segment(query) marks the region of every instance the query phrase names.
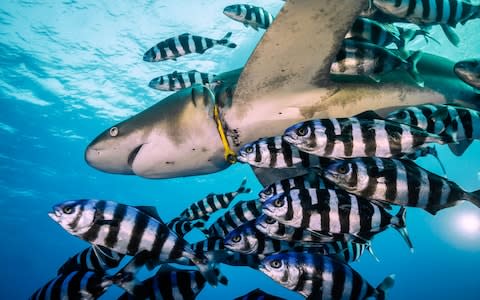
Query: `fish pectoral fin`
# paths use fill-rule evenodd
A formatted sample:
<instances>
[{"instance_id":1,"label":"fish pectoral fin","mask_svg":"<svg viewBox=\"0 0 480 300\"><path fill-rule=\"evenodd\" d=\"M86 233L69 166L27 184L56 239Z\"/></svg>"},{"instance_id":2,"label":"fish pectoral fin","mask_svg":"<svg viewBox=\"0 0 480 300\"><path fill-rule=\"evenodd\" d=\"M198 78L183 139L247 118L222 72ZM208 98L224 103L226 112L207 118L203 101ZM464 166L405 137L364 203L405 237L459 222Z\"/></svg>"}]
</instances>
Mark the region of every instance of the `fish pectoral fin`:
<instances>
[{"instance_id":1,"label":"fish pectoral fin","mask_svg":"<svg viewBox=\"0 0 480 300\"><path fill-rule=\"evenodd\" d=\"M460 43L460 39L458 35L452 27L446 24L441 24L441 27L445 34L447 38L454 46L458 47L459 43Z\"/></svg>"}]
</instances>

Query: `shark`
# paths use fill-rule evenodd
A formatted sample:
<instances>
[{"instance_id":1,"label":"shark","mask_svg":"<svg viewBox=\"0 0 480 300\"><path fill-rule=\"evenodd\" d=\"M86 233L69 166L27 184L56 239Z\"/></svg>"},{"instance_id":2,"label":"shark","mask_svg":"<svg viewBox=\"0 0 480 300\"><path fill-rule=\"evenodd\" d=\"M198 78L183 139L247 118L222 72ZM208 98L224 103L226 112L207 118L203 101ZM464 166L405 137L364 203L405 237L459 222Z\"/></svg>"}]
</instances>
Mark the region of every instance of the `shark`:
<instances>
[{"instance_id":1,"label":"shark","mask_svg":"<svg viewBox=\"0 0 480 300\"><path fill-rule=\"evenodd\" d=\"M330 67L345 35L356 18L368 5L368 0L289 0L283 7L253 52L244 68L220 74L217 79L222 83L212 91L202 86L195 86L176 92L143 111L105 130L88 145L85 151L85 160L91 166L104 172L135 175L147 178L168 178L203 175L224 170L234 162L226 153L238 150L242 144L264 137L281 135L284 129L297 122L309 119L332 117L348 117L371 109L382 115L400 107L426 103L458 103L476 108L480 103L480 96L453 73L453 61L425 52L417 65L425 86L420 88L404 70L398 70L385 75L379 84L367 78L330 76ZM302 170L256 170L260 183L267 184L280 178L296 175Z\"/></svg>"}]
</instances>

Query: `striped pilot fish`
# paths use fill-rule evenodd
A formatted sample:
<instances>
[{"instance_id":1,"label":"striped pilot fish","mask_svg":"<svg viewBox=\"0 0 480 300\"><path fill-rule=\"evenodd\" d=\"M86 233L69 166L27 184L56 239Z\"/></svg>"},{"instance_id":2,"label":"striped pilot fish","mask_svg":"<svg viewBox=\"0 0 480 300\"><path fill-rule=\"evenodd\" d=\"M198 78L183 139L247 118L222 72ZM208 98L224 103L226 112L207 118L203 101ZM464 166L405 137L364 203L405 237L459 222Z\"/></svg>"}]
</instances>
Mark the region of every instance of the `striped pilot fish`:
<instances>
[{"instance_id":1,"label":"striped pilot fish","mask_svg":"<svg viewBox=\"0 0 480 300\"><path fill-rule=\"evenodd\" d=\"M233 33L229 32L221 39L217 40L205 37L193 35L189 33L184 33L176 37L170 38L160 42L144 53L143 60L147 62L156 62L171 59L175 60L178 57L193 53L203 54L207 50L217 45L221 45L230 48L235 48L237 45L228 41L232 34Z\"/></svg>"},{"instance_id":2,"label":"striped pilot fish","mask_svg":"<svg viewBox=\"0 0 480 300\"><path fill-rule=\"evenodd\" d=\"M480 6L473 4L467 0L438 0L434 1L414 0L373 0L373 4L378 8L384 12L406 20L412 23L422 25L433 25L437 24L441 25L447 37L453 44L457 46L459 42L458 37L452 28L459 23L464 24L469 20L480 17Z\"/></svg>"},{"instance_id":3,"label":"striped pilot fish","mask_svg":"<svg viewBox=\"0 0 480 300\"><path fill-rule=\"evenodd\" d=\"M279 194L264 202L262 210L264 214L269 216L287 225L298 228L303 228L327 234L348 234L365 243L375 235L383 231L390 226L396 229L402 236L413 252L413 246L408 236L405 222L406 208L401 208L398 213L394 216L390 214L379 204L356 196L348 193L342 190L309 189L307 190L292 190L287 194Z\"/></svg>"},{"instance_id":4,"label":"striped pilot fish","mask_svg":"<svg viewBox=\"0 0 480 300\"><path fill-rule=\"evenodd\" d=\"M237 190L233 192L229 192L222 194L216 194L210 193L204 198L196 202L191 205L180 214L180 218L191 220L195 220L199 219L208 220L209 216L213 213L221 209L227 208L231 202L235 199L235 197L241 194L250 193L251 189L245 187L246 183L246 177L241 183Z\"/></svg>"},{"instance_id":5,"label":"striped pilot fish","mask_svg":"<svg viewBox=\"0 0 480 300\"><path fill-rule=\"evenodd\" d=\"M224 8L223 13L230 18L236 21L243 23L247 27L251 26L254 29L258 31L258 28L266 29L270 26L273 21L274 17L267 11L264 8L256 6L245 4L238 4L234 5L231 5Z\"/></svg>"},{"instance_id":6,"label":"striped pilot fish","mask_svg":"<svg viewBox=\"0 0 480 300\"><path fill-rule=\"evenodd\" d=\"M334 161L326 168L322 170L324 177L349 192L365 198L397 205L422 208L433 215L442 209L454 206L460 201L467 200L480 208L480 191L466 192L457 184L422 168L409 160L392 159L371 157L372 158L357 158Z\"/></svg>"},{"instance_id":7,"label":"striped pilot fish","mask_svg":"<svg viewBox=\"0 0 480 300\"><path fill-rule=\"evenodd\" d=\"M196 299L197 295L202 291L205 286L206 281L199 271L176 269L167 265L162 265L155 275L143 281L140 287L140 290L133 290L133 295L129 293L123 293L117 300L138 299L163 300L191 300Z\"/></svg>"},{"instance_id":8,"label":"striped pilot fish","mask_svg":"<svg viewBox=\"0 0 480 300\"><path fill-rule=\"evenodd\" d=\"M190 87L195 84L200 84L208 87L213 90L217 84L221 83L215 80L216 75L214 74L200 72L196 70L191 70L187 72L175 72L165 75L160 76L153 79L149 82L149 87L155 89L163 91L175 91Z\"/></svg>"},{"instance_id":9,"label":"striped pilot fish","mask_svg":"<svg viewBox=\"0 0 480 300\"><path fill-rule=\"evenodd\" d=\"M216 285L218 280L213 265L209 263L205 257L196 255L185 240L179 237L167 227L160 218L154 207L136 207L122 204L112 201L89 199L82 199L63 202L54 206L49 216L68 232L90 243L95 247L102 246L119 253L133 256L143 251L148 251L154 263L174 261L185 256L196 265L211 285Z\"/></svg>"},{"instance_id":10,"label":"striped pilot fish","mask_svg":"<svg viewBox=\"0 0 480 300\"><path fill-rule=\"evenodd\" d=\"M345 39L342 44L336 57L330 68L330 74L335 75L341 75L366 76L377 82L381 82L381 76L395 70L400 69L407 71L409 74L419 86L423 87L424 83L418 72L416 65L421 56L421 52L417 51L405 59L386 48L374 44L352 39Z\"/></svg>"},{"instance_id":11,"label":"striped pilot fish","mask_svg":"<svg viewBox=\"0 0 480 300\"><path fill-rule=\"evenodd\" d=\"M389 120L364 117L371 112L366 112L355 117L347 118L340 118L320 119L310 120L298 123L288 128L285 132L283 137L285 140L301 150L315 155L332 158L343 158L372 156L385 157L402 156L413 152L427 143L437 143L441 144L452 142L451 138L447 136L440 136L419 128Z\"/></svg>"},{"instance_id":12,"label":"striped pilot fish","mask_svg":"<svg viewBox=\"0 0 480 300\"><path fill-rule=\"evenodd\" d=\"M393 24L384 24L368 18L362 17L358 17L355 21L345 37L346 39L352 38L366 41L382 47L386 47L394 43L399 50L403 50L405 48L405 44L409 42L418 36L423 36L426 38L431 38L429 33L424 30L418 30L394 26Z\"/></svg>"},{"instance_id":13,"label":"striped pilot fish","mask_svg":"<svg viewBox=\"0 0 480 300\"><path fill-rule=\"evenodd\" d=\"M387 117L388 119L422 128L429 132L450 138L457 143L448 145L455 155L462 155L474 139L480 139L480 112L476 110L471 109L457 105L431 104L424 104L422 105L412 106L404 108L391 112Z\"/></svg>"},{"instance_id":14,"label":"striped pilot fish","mask_svg":"<svg viewBox=\"0 0 480 300\"><path fill-rule=\"evenodd\" d=\"M251 291L245 295L232 299L234 300L286 300L286 299L269 294L259 288L255 289L256 290Z\"/></svg>"},{"instance_id":15,"label":"striped pilot fish","mask_svg":"<svg viewBox=\"0 0 480 300\"><path fill-rule=\"evenodd\" d=\"M56 277L47 283L41 288L34 292L33 295L28 299L35 300L55 300L78 299L82 299L87 300L92 299L96 299L105 293L106 289L113 284L112 277L104 275L104 273L98 273L91 271L81 270L83 271L74 271L60 274Z\"/></svg>"},{"instance_id":16,"label":"striped pilot fish","mask_svg":"<svg viewBox=\"0 0 480 300\"><path fill-rule=\"evenodd\" d=\"M315 188L324 189L322 188L333 189L337 186L328 181L323 180L321 176L314 172L309 172L308 174L281 180L271 184L267 186L259 192L259 201L263 202L272 196L278 194L283 193L287 193L293 189L302 189Z\"/></svg>"},{"instance_id":17,"label":"striped pilot fish","mask_svg":"<svg viewBox=\"0 0 480 300\"><path fill-rule=\"evenodd\" d=\"M466 83L473 87L478 91L480 91L480 59L468 59L470 60L465 60L457 62L454 66L454 71L457 76Z\"/></svg>"},{"instance_id":18,"label":"striped pilot fish","mask_svg":"<svg viewBox=\"0 0 480 300\"><path fill-rule=\"evenodd\" d=\"M166 224L168 228L172 231L179 237L183 237L194 229L196 224L192 223L192 221L183 218L177 217L171 220Z\"/></svg>"},{"instance_id":19,"label":"striped pilot fish","mask_svg":"<svg viewBox=\"0 0 480 300\"><path fill-rule=\"evenodd\" d=\"M274 137L262 138L254 142L246 144L238 151L237 160L244 163L247 163L253 166L263 168L295 168L300 166L305 167L313 167L320 166L322 161L320 157L303 152L288 143L282 139L282 136L276 136Z\"/></svg>"},{"instance_id":20,"label":"striped pilot fish","mask_svg":"<svg viewBox=\"0 0 480 300\"><path fill-rule=\"evenodd\" d=\"M213 237L224 238L229 232L243 224L258 217L261 213L261 202L257 200L251 200L247 201L242 201L237 203L230 209L221 217L216 220L207 228L200 221L196 224L199 228L205 235L209 237Z\"/></svg>"},{"instance_id":21,"label":"striped pilot fish","mask_svg":"<svg viewBox=\"0 0 480 300\"><path fill-rule=\"evenodd\" d=\"M268 256L262 260L260 270L283 286L289 289L297 292L309 299L313 299L317 300L324 299L385 299L387 290L393 286L394 282L394 275L387 276L380 285L376 288L372 286L354 270L349 265L337 260L320 254L308 253L287 252Z\"/></svg>"},{"instance_id":22,"label":"striped pilot fish","mask_svg":"<svg viewBox=\"0 0 480 300\"><path fill-rule=\"evenodd\" d=\"M103 273L107 270L115 268L119 265L124 256L123 254L120 254L107 248L99 246L100 247L89 247L69 258L57 271L57 275L68 273L75 271L93 271L99 273Z\"/></svg>"}]
</instances>

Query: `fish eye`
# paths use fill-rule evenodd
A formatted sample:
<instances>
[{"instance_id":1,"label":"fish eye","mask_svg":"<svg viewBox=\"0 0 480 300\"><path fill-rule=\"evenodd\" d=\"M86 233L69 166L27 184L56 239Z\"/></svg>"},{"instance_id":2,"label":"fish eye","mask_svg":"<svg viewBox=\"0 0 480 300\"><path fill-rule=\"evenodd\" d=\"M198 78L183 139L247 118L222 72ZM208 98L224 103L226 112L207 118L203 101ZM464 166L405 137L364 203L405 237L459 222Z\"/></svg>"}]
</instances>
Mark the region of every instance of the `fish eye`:
<instances>
[{"instance_id":1,"label":"fish eye","mask_svg":"<svg viewBox=\"0 0 480 300\"><path fill-rule=\"evenodd\" d=\"M62 209L63 213L67 214L71 214L73 212L73 208L70 206L66 206Z\"/></svg>"},{"instance_id":2,"label":"fish eye","mask_svg":"<svg viewBox=\"0 0 480 300\"><path fill-rule=\"evenodd\" d=\"M246 153L252 153L253 151L253 147L251 146L249 146L245 148Z\"/></svg>"},{"instance_id":3,"label":"fish eye","mask_svg":"<svg viewBox=\"0 0 480 300\"><path fill-rule=\"evenodd\" d=\"M266 223L269 224L273 224L277 221L276 220L270 217L267 217L265 220Z\"/></svg>"},{"instance_id":4,"label":"fish eye","mask_svg":"<svg viewBox=\"0 0 480 300\"><path fill-rule=\"evenodd\" d=\"M237 243L241 241L241 236L239 235L237 235L233 237L232 240L234 243Z\"/></svg>"},{"instance_id":5,"label":"fish eye","mask_svg":"<svg viewBox=\"0 0 480 300\"><path fill-rule=\"evenodd\" d=\"M117 136L119 132L117 127L113 126L115 127L110 128L109 133L111 137L113 137Z\"/></svg>"},{"instance_id":6,"label":"fish eye","mask_svg":"<svg viewBox=\"0 0 480 300\"><path fill-rule=\"evenodd\" d=\"M340 165L337 169L337 172L341 174L345 174L348 173L349 169L348 165L344 164Z\"/></svg>"},{"instance_id":7,"label":"fish eye","mask_svg":"<svg viewBox=\"0 0 480 300\"><path fill-rule=\"evenodd\" d=\"M281 267L282 264L281 261L278 260L274 260L270 262L270 266L273 268L277 269Z\"/></svg>"},{"instance_id":8,"label":"fish eye","mask_svg":"<svg viewBox=\"0 0 480 300\"><path fill-rule=\"evenodd\" d=\"M273 189L271 188L269 188L265 190L262 192L266 195L271 195L273 193Z\"/></svg>"},{"instance_id":9,"label":"fish eye","mask_svg":"<svg viewBox=\"0 0 480 300\"><path fill-rule=\"evenodd\" d=\"M280 199L276 199L273 204L274 204L275 207L282 207L284 203L284 200L279 198Z\"/></svg>"},{"instance_id":10,"label":"fish eye","mask_svg":"<svg viewBox=\"0 0 480 300\"><path fill-rule=\"evenodd\" d=\"M304 136L308 134L309 128L304 125L300 127L296 130L297 135L300 136Z\"/></svg>"}]
</instances>

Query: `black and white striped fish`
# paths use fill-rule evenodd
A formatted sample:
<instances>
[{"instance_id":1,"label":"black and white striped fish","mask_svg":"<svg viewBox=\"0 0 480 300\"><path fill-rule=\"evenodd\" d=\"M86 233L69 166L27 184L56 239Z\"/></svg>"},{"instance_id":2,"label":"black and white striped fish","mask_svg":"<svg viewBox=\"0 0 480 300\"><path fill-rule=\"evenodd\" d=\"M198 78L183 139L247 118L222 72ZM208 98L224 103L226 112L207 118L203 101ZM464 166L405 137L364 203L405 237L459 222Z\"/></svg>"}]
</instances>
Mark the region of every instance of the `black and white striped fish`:
<instances>
[{"instance_id":1,"label":"black and white striped fish","mask_svg":"<svg viewBox=\"0 0 480 300\"><path fill-rule=\"evenodd\" d=\"M192 221L179 217L177 217L171 220L166 224L169 229L175 233L180 237L183 237L190 232L195 228L196 228L195 224L192 223Z\"/></svg>"},{"instance_id":2,"label":"black and white striped fish","mask_svg":"<svg viewBox=\"0 0 480 300\"><path fill-rule=\"evenodd\" d=\"M385 299L386 291L394 285L394 275L387 276L380 285L376 288L372 286L348 265L330 257L312 253L304 253L288 252L286 253L274 254L263 259L260 268L261 271L285 287L301 294L308 299L313 299L317 300L324 299Z\"/></svg>"},{"instance_id":3,"label":"black and white striped fish","mask_svg":"<svg viewBox=\"0 0 480 300\"><path fill-rule=\"evenodd\" d=\"M335 75L339 75L366 76L377 82L381 82L381 76L398 69L407 71L417 85L423 87L424 83L418 72L416 65L421 56L421 52L417 51L405 59L386 48L378 46L374 44L352 39L345 39L342 44L336 57L330 68L330 74Z\"/></svg>"},{"instance_id":4,"label":"black and white striped fish","mask_svg":"<svg viewBox=\"0 0 480 300\"><path fill-rule=\"evenodd\" d=\"M287 142L292 144L303 151L319 156L335 158L343 158L372 156L383 157L402 156L413 152L427 143L438 143L442 144L452 142L451 138L447 136L440 136L421 129L389 120L379 119L369 119L361 117L352 117L350 118L336 118L311 120L298 123L288 128L285 132L283 137Z\"/></svg>"},{"instance_id":5,"label":"black and white striped fish","mask_svg":"<svg viewBox=\"0 0 480 300\"><path fill-rule=\"evenodd\" d=\"M470 60L465 60L457 62L454 66L454 71L457 76L466 83L473 87L478 91L480 91L480 59L468 59Z\"/></svg>"},{"instance_id":6,"label":"black and white striped fish","mask_svg":"<svg viewBox=\"0 0 480 300\"><path fill-rule=\"evenodd\" d=\"M175 72L165 75L160 76L153 79L149 82L149 87L155 89L163 91L175 91L190 87L195 84L200 84L208 87L213 90L217 84L221 83L215 80L216 75L214 74L200 72L196 70L192 70L187 72Z\"/></svg>"},{"instance_id":7,"label":"black and white striped fish","mask_svg":"<svg viewBox=\"0 0 480 300\"><path fill-rule=\"evenodd\" d=\"M302 189L315 188L324 189L322 188L333 189L337 186L328 181L323 180L321 176L313 172L309 172L308 174L281 180L274 183L265 187L262 191L259 192L259 201L263 202L272 196L278 194L283 193L287 193L293 189Z\"/></svg>"},{"instance_id":8,"label":"black and white striped fish","mask_svg":"<svg viewBox=\"0 0 480 300\"><path fill-rule=\"evenodd\" d=\"M223 216L219 218L213 223L207 229L202 226L200 221L197 223L199 228L202 232L209 237L215 237L224 238L226 235L228 233L234 229L247 222L254 219L261 214L261 202L257 200L251 200L239 202L226 212Z\"/></svg>"},{"instance_id":9,"label":"black and white striped fish","mask_svg":"<svg viewBox=\"0 0 480 300\"><path fill-rule=\"evenodd\" d=\"M205 285L206 281L199 271L175 269L163 264L155 275L143 281L141 287L140 296L133 291L134 295L127 293L122 294L117 300L138 299L163 300L191 300L196 299L197 295L202 291Z\"/></svg>"},{"instance_id":10,"label":"black and white striped fish","mask_svg":"<svg viewBox=\"0 0 480 300\"><path fill-rule=\"evenodd\" d=\"M345 37L346 38L352 38L366 41L382 47L386 47L394 43L400 51L405 48L405 44L409 42L418 36L422 35L426 38L431 38L428 32L424 30L399 27L389 24L384 24L368 18L362 17L358 17L355 21Z\"/></svg>"},{"instance_id":11,"label":"black and white striped fish","mask_svg":"<svg viewBox=\"0 0 480 300\"><path fill-rule=\"evenodd\" d=\"M301 151L297 148L291 145L282 139L282 136L276 136L274 137L262 138L254 142L246 144L238 151L237 160L244 163L247 163L253 166L263 168L295 168L300 166L303 167L316 167L321 165L321 158Z\"/></svg>"},{"instance_id":12,"label":"black and white striped fish","mask_svg":"<svg viewBox=\"0 0 480 300\"><path fill-rule=\"evenodd\" d=\"M189 33L184 33L176 37L170 38L160 42L144 53L143 60L147 62L155 62L172 59L192 53L197 53L202 54L207 50L217 45L225 46L230 48L234 48L238 45L229 41L232 33L228 32L222 39L218 40L200 36L193 35Z\"/></svg>"},{"instance_id":13,"label":"black and white striped fish","mask_svg":"<svg viewBox=\"0 0 480 300\"><path fill-rule=\"evenodd\" d=\"M231 5L224 8L223 13L230 18L236 21L243 23L247 27L251 26L254 29L258 31L258 28L266 29L270 26L273 21L274 17L267 11L264 8L256 6L245 4L238 4L234 5Z\"/></svg>"},{"instance_id":14,"label":"black and white striped fish","mask_svg":"<svg viewBox=\"0 0 480 300\"><path fill-rule=\"evenodd\" d=\"M411 106L394 111L389 114L387 118L395 121L419 127L429 132L450 138L457 143L449 144L449 147L455 155L462 155L474 139L480 139L480 112L476 110L471 109L457 105L431 104L422 104L424 105Z\"/></svg>"},{"instance_id":15,"label":"black and white striped fish","mask_svg":"<svg viewBox=\"0 0 480 300\"><path fill-rule=\"evenodd\" d=\"M91 271L86 271L74 271L60 274L35 292L33 294L29 299L34 300L74 300L81 299L87 300L96 299L105 293L105 292L113 283L111 276L108 276L103 273L98 273Z\"/></svg>"},{"instance_id":16,"label":"black and white striped fish","mask_svg":"<svg viewBox=\"0 0 480 300\"><path fill-rule=\"evenodd\" d=\"M75 271L93 271L99 273L103 273L107 270L115 268L119 265L124 256L123 254L116 253L116 252L104 247L89 247L71 257L57 270L57 275L68 273Z\"/></svg>"},{"instance_id":17,"label":"black and white striped fish","mask_svg":"<svg viewBox=\"0 0 480 300\"><path fill-rule=\"evenodd\" d=\"M286 299L269 294L259 288L256 289L250 292L245 295L232 299L234 300L286 300Z\"/></svg>"},{"instance_id":18,"label":"black and white striped fish","mask_svg":"<svg viewBox=\"0 0 480 300\"><path fill-rule=\"evenodd\" d=\"M407 20L412 23L422 25L433 25L437 24L441 25L447 37L453 44L457 46L459 42L458 37L452 28L459 23L464 24L469 20L480 17L480 6L473 4L469 1L463 0L437 0L433 1L417 0L373 0L374 5L385 13Z\"/></svg>"},{"instance_id":19,"label":"black and white striped fish","mask_svg":"<svg viewBox=\"0 0 480 300\"><path fill-rule=\"evenodd\" d=\"M406 229L405 218L406 211L404 207L394 216L388 213L381 205L341 190L315 189L307 189L305 190L292 190L287 194L279 194L269 199L263 203L262 209L263 213L287 225L298 228L303 228L327 234L349 234L361 241L368 242L374 235L383 231L388 227L392 226L401 234L412 251L413 246L410 240Z\"/></svg>"},{"instance_id":20,"label":"black and white striped fish","mask_svg":"<svg viewBox=\"0 0 480 300\"><path fill-rule=\"evenodd\" d=\"M63 202L54 206L49 216L68 232L90 243L94 246L102 246L119 253L133 256L143 251L148 251L154 263L158 263L178 260L179 258L186 257L196 265L211 285L216 285L218 280L215 271L214 265L210 264L205 257L196 255L185 240L179 237L167 227L153 207L135 207L118 203L113 201L109 201L90 199L82 199Z\"/></svg>"},{"instance_id":21,"label":"black and white striped fish","mask_svg":"<svg viewBox=\"0 0 480 300\"><path fill-rule=\"evenodd\" d=\"M322 171L324 177L349 192L365 198L397 205L422 208L432 214L436 214L439 210L453 206L465 199L480 207L480 191L467 192L455 183L422 168L409 160L370 157L368 158L357 158L334 161Z\"/></svg>"},{"instance_id":22,"label":"black and white striped fish","mask_svg":"<svg viewBox=\"0 0 480 300\"><path fill-rule=\"evenodd\" d=\"M195 220L199 219L208 220L209 216L213 213L221 209L227 208L232 201L240 194L246 193L250 193L251 189L245 187L246 183L246 179L243 179L240 185L237 190L233 192L229 192L222 194L215 194L211 193L204 198L196 202L191 205L180 214L180 218L183 218L189 220Z\"/></svg>"}]
</instances>

